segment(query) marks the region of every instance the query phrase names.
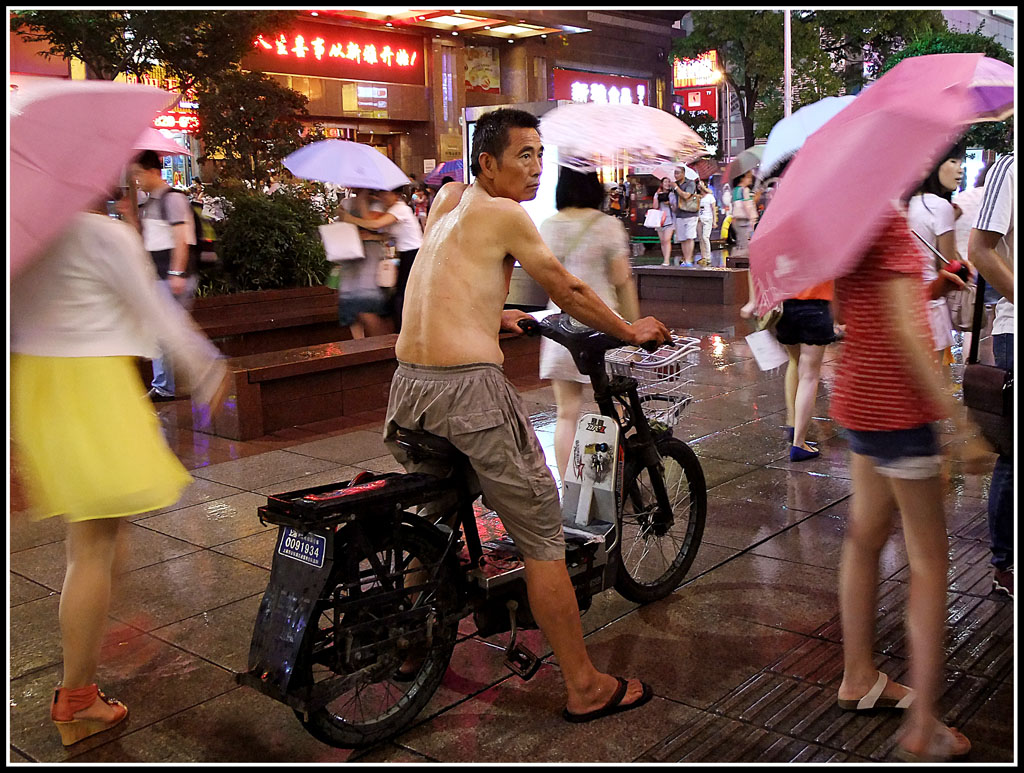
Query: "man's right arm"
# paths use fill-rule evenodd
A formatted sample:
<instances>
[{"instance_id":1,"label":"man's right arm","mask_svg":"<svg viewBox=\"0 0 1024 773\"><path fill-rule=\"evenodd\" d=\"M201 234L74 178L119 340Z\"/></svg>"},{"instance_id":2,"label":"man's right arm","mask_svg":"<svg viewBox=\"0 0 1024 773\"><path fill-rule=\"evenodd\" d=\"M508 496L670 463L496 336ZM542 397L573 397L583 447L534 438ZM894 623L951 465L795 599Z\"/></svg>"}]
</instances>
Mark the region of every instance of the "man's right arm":
<instances>
[{"instance_id":1,"label":"man's right arm","mask_svg":"<svg viewBox=\"0 0 1024 773\"><path fill-rule=\"evenodd\" d=\"M661 322L652 317L641 318L631 325L614 313L587 284L566 270L546 245L530 217L519 205L505 209L499 224L499 242L504 242L506 251L519 261L525 271L545 289L553 302L563 311L584 324L632 344L638 345L653 340L659 343L669 340L669 331Z\"/></svg>"}]
</instances>

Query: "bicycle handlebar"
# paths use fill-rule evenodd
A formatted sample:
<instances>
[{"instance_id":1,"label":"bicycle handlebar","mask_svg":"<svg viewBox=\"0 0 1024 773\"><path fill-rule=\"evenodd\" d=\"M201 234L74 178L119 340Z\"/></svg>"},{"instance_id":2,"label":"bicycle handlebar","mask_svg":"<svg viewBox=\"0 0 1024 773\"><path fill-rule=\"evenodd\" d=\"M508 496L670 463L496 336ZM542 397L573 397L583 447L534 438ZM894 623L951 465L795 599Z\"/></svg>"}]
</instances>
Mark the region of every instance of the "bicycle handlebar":
<instances>
[{"instance_id":1,"label":"bicycle handlebar","mask_svg":"<svg viewBox=\"0 0 1024 773\"><path fill-rule=\"evenodd\" d=\"M524 333L529 336L542 335L564 346L568 349L581 373L585 375L592 375L604 371L604 353L608 350L630 345L629 343L584 325L575 320L566 313L550 314L540 321L529 319L522 319L517 324ZM652 340L640 345L648 352L655 352L661 345Z\"/></svg>"}]
</instances>

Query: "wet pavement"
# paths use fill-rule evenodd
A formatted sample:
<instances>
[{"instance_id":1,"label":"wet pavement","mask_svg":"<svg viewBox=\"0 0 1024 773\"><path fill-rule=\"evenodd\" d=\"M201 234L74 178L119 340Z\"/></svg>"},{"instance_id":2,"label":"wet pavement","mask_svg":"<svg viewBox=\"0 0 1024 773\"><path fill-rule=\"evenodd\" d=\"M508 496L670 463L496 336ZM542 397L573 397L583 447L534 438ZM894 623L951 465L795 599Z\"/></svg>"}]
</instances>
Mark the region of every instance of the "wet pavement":
<instances>
[{"instance_id":1,"label":"wet pavement","mask_svg":"<svg viewBox=\"0 0 1024 773\"><path fill-rule=\"evenodd\" d=\"M557 665L539 631L526 631L523 641L547 660L533 680L523 682L502 666L503 635L481 640L465 622L445 681L413 725L392 741L358 753L323 745L308 735L286 706L235 684L233 672L244 670L256 611L267 582L277 529L260 525L255 509L272 493L348 479L359 469L398 470L381 442L381 412L284 430L253 442L236 442L192 432L186 401L159 405L167 437L196 480L174 508L130 518L124 529L108 632L97 679L104 691L126 702L132 712L124 725L64 750L47 711L61 671L57 611L64 566L64 529L59 519L30 522L13 463L10 538L10 760L14 762L150 763L233 762L862 762L890 760L901 720L894 711L860 714L840 711L834 702L842 665L836 585L839 552L851 494L845 441L826 415L839 346L828 351L810 438L819 442L821 457L792 464L781 426L785 423L782 372L761 373L743 340L744 324L731 308L658 308L645 304L643 312L661 314L679 333L703 337L699 363L688 371L693 397L675 430L700 456L709 487L707 523L700 552L682 587L662 601L640 607L608 590L582 618L590 652L598 668L650 681L656 697L642 709L579 726L560 719L564 696ZM941 710L945 720L973 740L972 763L1014 761L1014 603L990 593L985 510L989 476L964 476L953 462L946 496L950 557L948 633ZM875 662L893 678L907 678L907 647L902 618L910 574L898 526L882 555ZM551 386L536 380L519 383L549 457L554 427Z\"/></svg>"}]
</instances>

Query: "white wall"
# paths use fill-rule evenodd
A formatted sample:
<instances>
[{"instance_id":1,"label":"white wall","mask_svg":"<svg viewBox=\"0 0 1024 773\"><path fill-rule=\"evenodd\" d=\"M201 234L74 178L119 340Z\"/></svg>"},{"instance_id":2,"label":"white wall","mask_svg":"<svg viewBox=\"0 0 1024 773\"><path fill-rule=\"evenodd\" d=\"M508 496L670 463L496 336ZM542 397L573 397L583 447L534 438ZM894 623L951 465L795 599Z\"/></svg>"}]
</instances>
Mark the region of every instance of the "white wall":
<instances>
[{"instance_id":1,"label":"white wall","mask_svg":"<svg viewBox=\"0 0 1024 773\"><path fill-rule=\"evenodd\" d=\"M992 38L1009 50L1014 51L1014 30L1015 22L1001 16L995 15L990 11L968 10L944 10L943 15L951 30L959 32L974 32L984 21L984 26L980 33L986 36ZM1000 15L1011 16L1015 19L1015 8L1008 7L999 10Z\"/></svg>"}]
</instances>

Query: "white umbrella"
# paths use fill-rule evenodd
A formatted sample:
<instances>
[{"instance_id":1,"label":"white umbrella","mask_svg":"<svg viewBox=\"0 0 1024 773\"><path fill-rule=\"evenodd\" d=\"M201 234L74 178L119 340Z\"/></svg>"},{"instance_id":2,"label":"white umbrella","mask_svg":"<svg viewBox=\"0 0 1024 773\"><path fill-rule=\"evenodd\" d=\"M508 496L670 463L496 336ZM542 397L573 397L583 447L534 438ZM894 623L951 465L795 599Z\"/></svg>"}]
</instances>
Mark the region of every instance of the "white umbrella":
<instances>
[{"instance_id":1,"label":"white umbrella","mask_svg":"<svg viewBox=\"0 0 1024 773\"><path fill-rule=\"evenodd\" d=\"M309 144L290 154L283 161L284 166L299 178L332 183L350 188L365 188L379 190L391 190L411 183L410 178L384 154L368 145L345 140L328 139Z\"/></svg>"},{"instance_id":2,"label":"white umbrella","mask_svg":"<svg viewBox=\"0 0 1024 773\"><path fill-rule=\"evenodd\" d=\"M12 280L64 227L72 217L116 184L123 167L137 155L136 141L155 116L178 98L173 94L148 86L96 80L82 81L18 76L17 89L9 96L10 252L10 275Z\"/></svg>"},{"instance_id":3,"label":"white umbrella","mask_svg":"<svg viewBox=\"0 0 1024 773\"><path fill-rule=\"evenodd\" d=\"M759 168L759 177L763 179L771 177L779 166L797 152L803 145L807 138L853 101L856 97L852 96L828 97L803 107L776 123L770 132L764 148Z\"/></svg>"},{"instance_id":4,"label":"white umbrella","mask_svg":"<svg viewBox=\"0 0 1024 773\"><path fill-rule=\"evenodd\" d=\"M709 153L704 141L684 123L670 113L644 105L608 103L576 103L558 107L541 117L540 132L543 142L558 147L560 165L587 170L620 160L625 156L650 163L676 164L694 160Z\"/></svg>"}]
</instances>

